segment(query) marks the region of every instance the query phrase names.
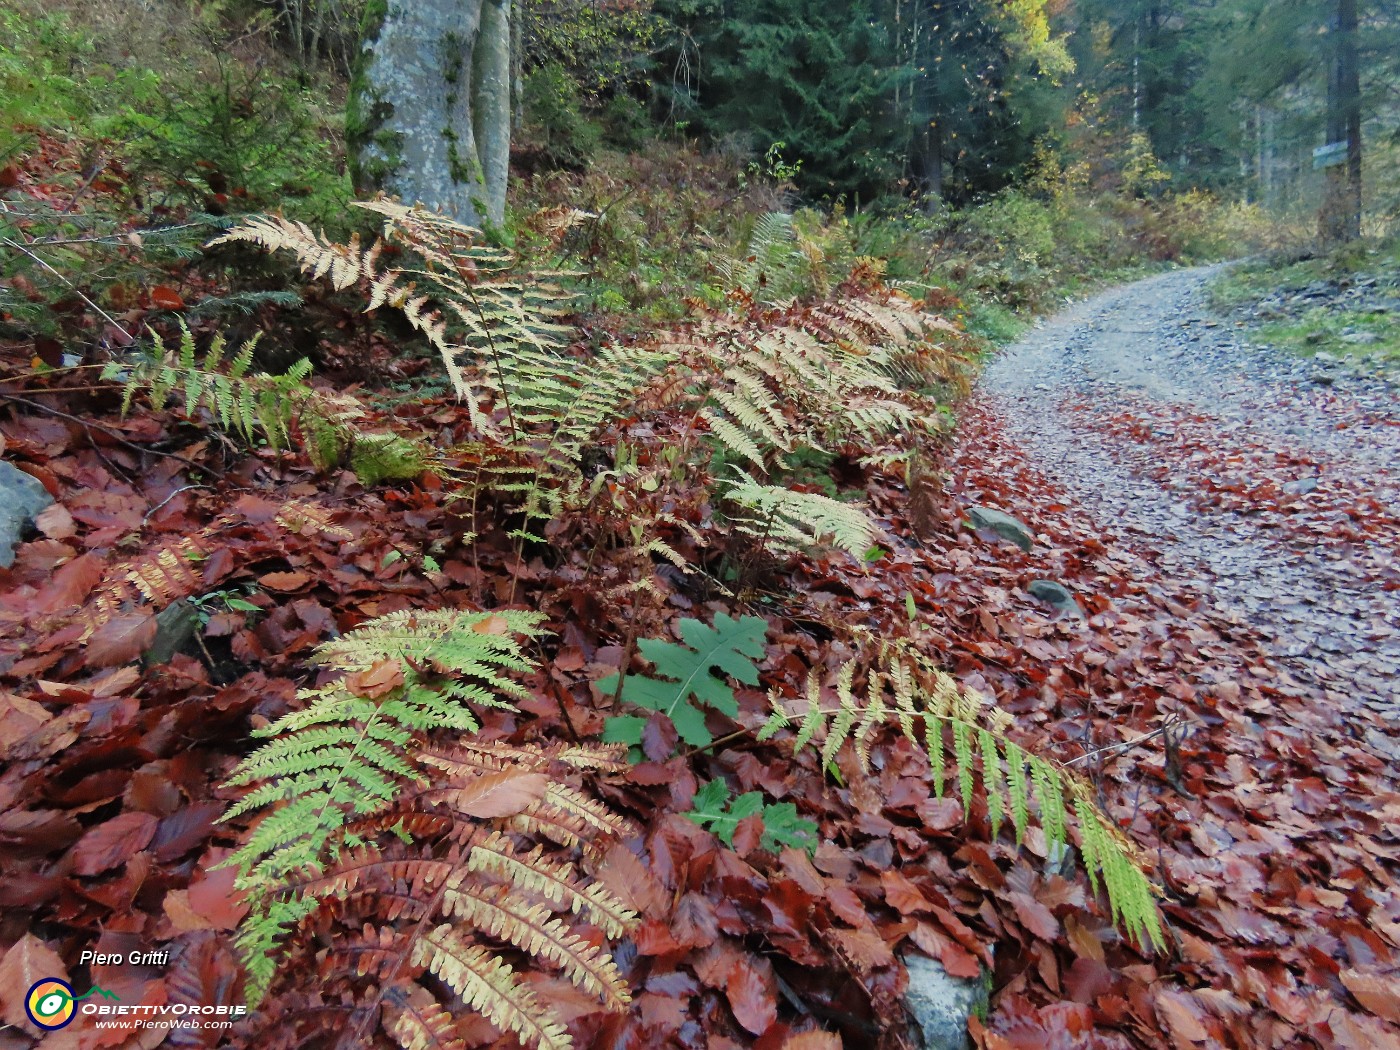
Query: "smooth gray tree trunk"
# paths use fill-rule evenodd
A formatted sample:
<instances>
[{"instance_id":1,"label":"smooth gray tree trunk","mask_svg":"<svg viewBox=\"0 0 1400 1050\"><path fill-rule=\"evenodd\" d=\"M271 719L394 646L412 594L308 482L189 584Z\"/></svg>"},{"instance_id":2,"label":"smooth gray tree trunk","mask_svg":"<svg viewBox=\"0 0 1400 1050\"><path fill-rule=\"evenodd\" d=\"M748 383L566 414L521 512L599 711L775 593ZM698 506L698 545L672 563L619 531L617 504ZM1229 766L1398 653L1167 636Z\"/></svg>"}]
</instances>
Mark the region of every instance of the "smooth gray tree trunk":
<instances>
[{"instance_id":1,"label":"smooth gray tree trunk","mask_svg":"<svg viewBox=\"0 0 1400 1050\"><path fill-rule=\"evenodd\" d=\"M474 66L473 103L476 138L485 184L486 214L490 222L498 225L503 222L507 186L512 115L512 73L511 0L484 0Z\"/></svg>"},{"instance_id":2,"label":"smooth gray tree trunk","mask_svg":"<svg viewBox=\"0 0 1400 1050\"><path fill-rule=\"evenodd\" d=\"M510 139L510 0L371 0L366 17L360 59L352 82L347 115L347 137L357 192L385 191L410 204L419 203L467 225L482 227L503 222Z\"/></svg>"}]
</instances>

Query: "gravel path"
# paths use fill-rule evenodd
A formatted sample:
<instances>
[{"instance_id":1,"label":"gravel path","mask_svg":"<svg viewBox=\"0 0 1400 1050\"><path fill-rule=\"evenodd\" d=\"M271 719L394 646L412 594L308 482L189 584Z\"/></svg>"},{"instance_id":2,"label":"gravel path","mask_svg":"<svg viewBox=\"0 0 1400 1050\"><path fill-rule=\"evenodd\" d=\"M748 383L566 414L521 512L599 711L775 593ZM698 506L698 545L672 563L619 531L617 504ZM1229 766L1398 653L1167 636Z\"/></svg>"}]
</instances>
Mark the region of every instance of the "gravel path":
<instances>
[{"instance_id":1,"label":"gravel path","mask_svg":"<svg viewBox=\"0 0 1400 1050\"><path fill-rule=\"evenodd\" d=\"M1348 709L1361 704L1400 725L1400 396L1395 385L1245 344L1238 329L1211 316L1202 292L1215 267L1176 271L1112 290L1049 319L988 365L981 380L982 395L1007 432L1044 472L1080 501L1106 532L1147 549L1162 570L1191 584L1219 610L1251 626L1292 681L1289 689ZM1392 754L1395 748L1377 735L1372 742Z\"/></svg>"}]
</instances>

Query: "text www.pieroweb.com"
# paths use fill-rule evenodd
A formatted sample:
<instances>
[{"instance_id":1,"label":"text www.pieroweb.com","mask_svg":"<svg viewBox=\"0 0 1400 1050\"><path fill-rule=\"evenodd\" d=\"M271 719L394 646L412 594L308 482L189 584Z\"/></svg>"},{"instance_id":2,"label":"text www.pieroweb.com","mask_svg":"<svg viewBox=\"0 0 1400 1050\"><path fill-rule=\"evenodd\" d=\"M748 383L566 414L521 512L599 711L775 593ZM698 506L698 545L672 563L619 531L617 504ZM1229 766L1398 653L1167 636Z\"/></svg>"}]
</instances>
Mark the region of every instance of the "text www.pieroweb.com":
<instances>
[{"instance_id":1,"label":"text www.pieroweb.com","mask_svg":"<svg viewBox=\"0 0 1400 1050\"><path fill-rule=\"evenodd\" d=\"M149 1004L112 1006L101 1004L86 1004L81 1012L93 1018L93 1028L104 1029L227 1029L233 1026L234 1020L246 1014L247 1006L205 1006L182 1004Z\"/></svg>"}]
</instances>

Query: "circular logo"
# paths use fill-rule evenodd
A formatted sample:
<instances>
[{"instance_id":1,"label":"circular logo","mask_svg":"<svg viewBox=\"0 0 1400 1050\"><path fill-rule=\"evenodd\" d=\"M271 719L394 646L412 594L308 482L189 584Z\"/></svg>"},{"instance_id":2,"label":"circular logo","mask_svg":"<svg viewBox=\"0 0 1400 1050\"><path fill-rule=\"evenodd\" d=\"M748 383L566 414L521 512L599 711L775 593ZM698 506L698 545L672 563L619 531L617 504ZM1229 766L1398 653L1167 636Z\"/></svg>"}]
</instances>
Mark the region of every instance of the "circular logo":
<instances>
[{"instance_id":1,"label":"circular logo","mask_svg":"<svg viewBox=\"0 0 1400 1050\"><path fill-rule=\"evenodd\" d=\"M75 1014L75 998L73 990L67 982L53 978L46 978L38 981L30 988L25 1000L26 1011L30 1020L40 1028L48 1030L61 1029L71 1022Z\"/></svg>"}]
</instances>

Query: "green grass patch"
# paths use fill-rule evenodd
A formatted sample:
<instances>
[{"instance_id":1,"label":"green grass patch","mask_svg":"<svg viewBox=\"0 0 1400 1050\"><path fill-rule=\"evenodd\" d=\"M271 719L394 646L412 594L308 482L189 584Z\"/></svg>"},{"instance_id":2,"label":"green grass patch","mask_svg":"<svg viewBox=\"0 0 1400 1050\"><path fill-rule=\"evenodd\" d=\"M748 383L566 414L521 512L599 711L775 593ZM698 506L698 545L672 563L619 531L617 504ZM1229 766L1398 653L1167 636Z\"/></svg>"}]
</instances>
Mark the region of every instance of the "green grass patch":
<instances>
[{"instance_id":1,"label":"green grass patch","mask_svg":"<svg viewBox=\"0 0 1400 1050\"><path fill-rule=\"evenodd\" d=\"M1362 241L1328 254L1304 258L1276 256L1248 260L1224 271L1211 285L1208 297L1213 308L1246 320L1253 340L1306 356L1324 355L1362 365L1392 369L1400 364L1400 240L1380 244Z\"/></svg>"},{"instance_id":2,"label":"green grass patch","mask_svg":"<svg viewBox=\"0 0 1400 1050\"><path fill-rule=\"evenodd\" d=\"M1352 361L1390 368L1400 364L1400 319L1393 313L1376 313L1316 307L1294 320L1262 324L1252 332L1256 339L1289 351L1312 356L1323 353Z\"/></svg>"}]
</instances>

